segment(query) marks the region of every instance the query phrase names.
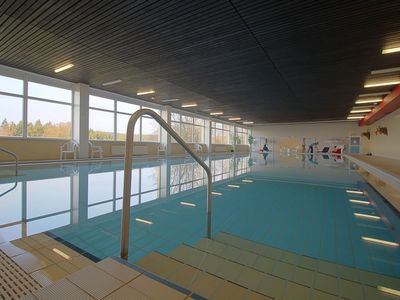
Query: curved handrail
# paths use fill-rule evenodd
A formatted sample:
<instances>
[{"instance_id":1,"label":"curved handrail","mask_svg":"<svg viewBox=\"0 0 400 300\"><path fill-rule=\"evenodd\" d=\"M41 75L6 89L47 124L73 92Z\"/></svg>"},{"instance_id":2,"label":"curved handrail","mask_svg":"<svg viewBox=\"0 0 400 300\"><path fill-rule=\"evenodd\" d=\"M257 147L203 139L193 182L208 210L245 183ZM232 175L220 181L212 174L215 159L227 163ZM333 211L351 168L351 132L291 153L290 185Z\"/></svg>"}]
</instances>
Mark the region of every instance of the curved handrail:
<instances>
[{"instance_id":1,"label":"curved handrail","mask_svg":"<svg viewBox=\"0 0 400 300\"><path fill-rule=\"evenodd\" d=\"M12 156L14 158L15 162L15 176L18 176L18 158L16 154L15 153L8 150L4 148L0 147L0 151L1 151Z\"/></svg>"},{"instance_id":2,"label":"curved handrail","mask_svg":"<svg viewBox=\"0 0 400 300\"><path fill-rule=\"evenodd\" d=\"M130 118L127 127L125 151L124 182L123 199L121 233L121 248L120 257L126 260L128 259L129 237L130 209L131 187L133 144L134 127L138 119L143 115L148 115L155 119L189 154L199 163L206 172L208 178L207 193L207 237L211 238L211 219L212 197L212 177L210 169L202 160L166 122L155 112L149 109L142 109L135 112Z\"/></svg>"}]
</instances>

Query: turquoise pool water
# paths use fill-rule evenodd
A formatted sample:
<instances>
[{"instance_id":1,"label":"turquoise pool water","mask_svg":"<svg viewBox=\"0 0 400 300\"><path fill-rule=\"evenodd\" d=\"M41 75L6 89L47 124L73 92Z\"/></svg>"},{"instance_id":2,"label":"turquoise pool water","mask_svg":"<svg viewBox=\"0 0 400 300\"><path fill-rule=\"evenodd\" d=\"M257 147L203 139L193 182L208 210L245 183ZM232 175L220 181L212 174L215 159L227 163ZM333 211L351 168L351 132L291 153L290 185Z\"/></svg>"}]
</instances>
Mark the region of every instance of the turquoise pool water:
<instances>
[{"instance_id":1,"label":"turquoise pool water","mask_svg":"<svg viewBox=\"0 0 400 300\"><path fill-rule=\"evenodd\" d=\"M389 247L364 241L362 237L367 237L399 243L399 215L371 188L363 181L356 171L356 167L343 159L326 156L292 156L271 154L265 157L254 153L252 158L244 156L214 157L205 159L211 167L214 181L213 190L221 195L213 196L212 225L212 234L222 231L293 252L374 272L400 277L400 247ZM71 164L21 168L16 188L0 198L0 239L10 240L39 232L46 231L100 259L108 256L119 255L123 178L122 161L86 164ZM189 159L134 161L131 204L130 261L134 261L155 250L167 253L182 243L193 244L206 235L206 179L200 166ZM13 186L13 177L4 175L0 179L0 194ZM367 195L354 194L347 191L365 191ZM361 218L360 214L376 217L372 219Z\"/></svg>"}]
</instances>

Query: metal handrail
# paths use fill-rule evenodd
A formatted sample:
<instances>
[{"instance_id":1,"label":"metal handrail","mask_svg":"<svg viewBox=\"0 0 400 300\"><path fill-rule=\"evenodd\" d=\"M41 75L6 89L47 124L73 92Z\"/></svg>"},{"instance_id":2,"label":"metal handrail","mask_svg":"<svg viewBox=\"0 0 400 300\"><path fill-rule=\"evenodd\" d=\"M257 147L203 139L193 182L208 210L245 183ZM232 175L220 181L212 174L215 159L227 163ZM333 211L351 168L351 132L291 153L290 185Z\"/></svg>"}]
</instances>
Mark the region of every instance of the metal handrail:
<instances>
[{"instance_id":1,"label":"metal handrail","mask_svg":"<svg viewBox=\"0 0 400 300\"><path fill-rule=\"evenodd\" d=\"M131 184L133 152L133 142L134 128L137 121L142 115L147 115L152 117L195 159L202 167L206 171L208 179L207 192L207 237L211 239L211 219L212 197L212 177L210 169L202 160L166 122L155 112L149 109L142 109L135 112L130 118L127 127L125 151L124 182L122 215L121 234L121 250L120 254L121 258L126 260L128 259L129 237L130 211L131 188Z\"/></svg>"},{"instance_id":2,"label":"metal handrail","mask_svg":"<svg viewBox=\"0 0 400 300\"><path fill-rule=\"evenodd\" d=\"M15 162L15 176L18 176L18 158L16 154L15 153L8 150L4 148L0 147L0 151L1 151L12 156L14 158Z\"/></svg>"}]
</instances>

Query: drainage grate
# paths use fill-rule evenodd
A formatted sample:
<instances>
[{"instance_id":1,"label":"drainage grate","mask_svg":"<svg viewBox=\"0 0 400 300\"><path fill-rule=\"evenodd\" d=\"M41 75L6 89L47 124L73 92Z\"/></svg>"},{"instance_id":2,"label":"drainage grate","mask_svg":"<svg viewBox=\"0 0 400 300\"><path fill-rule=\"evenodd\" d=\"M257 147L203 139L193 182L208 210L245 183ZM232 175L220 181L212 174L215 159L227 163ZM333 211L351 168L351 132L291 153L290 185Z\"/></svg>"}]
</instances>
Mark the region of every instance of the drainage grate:
<instances>
[{"instance_id":1,"label":"drainage grate","mask_svg":"<svg viewBox=\"0 0 400 300\"><path fill-rule=\"evenodd\" d=\"M23 296L30 294L41 287L40 285L14 262L5 254L0 249L0 299L18 299Z\"/></svg>"}]
</instances>

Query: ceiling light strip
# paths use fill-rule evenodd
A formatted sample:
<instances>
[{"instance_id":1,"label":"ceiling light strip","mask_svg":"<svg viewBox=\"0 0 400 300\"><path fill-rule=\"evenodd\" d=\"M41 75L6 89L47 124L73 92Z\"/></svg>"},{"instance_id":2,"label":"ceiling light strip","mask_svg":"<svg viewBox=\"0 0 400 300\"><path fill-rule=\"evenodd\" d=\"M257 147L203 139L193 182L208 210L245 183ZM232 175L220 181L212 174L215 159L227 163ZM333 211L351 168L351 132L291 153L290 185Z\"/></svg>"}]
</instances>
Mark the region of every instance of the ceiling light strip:
<instances>
[{"instance_id":1,"label":"ceiling light strip","mask_svg":"<svg viewBox=\"0 0 400 300\"><path fill-rule=\"evenodd\" d=\"M383 86L393 85L400 84L400 80L392 80L390 81L378 83L372 83L368 84L368 83L364 85L364 88L378 87Z\"/></svg>"},{"instance_id":2,"label":"ceiling light strip","mask_svg":"<svg viewBox=\"0 0 400 300\"><path fill-rule=\"evenodd\" d=\"M358 213L354 213L354 216L358 218L368 219L373 220L379 220L382 218L378 216L364 214Z\"/></svg>"},{"instance_id":3,"label":"ceiling light strip","mask_svg":"<svg viewBox=\"0 0 400 300\"><path fill-rule=\"evenodd\" d=\"M196 204L187 202L180 202L180 204L185 206L196 207Z\"/></svg>"},{"instance_id":4,"label":"ceiling light strip","mask_svg":"<svg viewBox=\"0 0 400 300\"><path fill-rule=\"evenodd\" d=\"M55 69L54 72L57 73L58 73L71 68L75 65L73 64L69 64L65 65L61 67Z\"/></svg>"},{"instance_id":5,"label":"ceiling light strip","mask_svg":"<svg viewBox=\"0 0 400 300\"><path fill-rule=\"evenodd\" d=\"M219 192L212 192L212 195L216 195L220 196L223 194Z\"/></svg>"},{"instance_id":6,"label":"ceiling light strip","mask_svg":"<svg viewBox=\"0 0 400 300\"><path fill-rule=\"evenodd\" d=\"M351 110L350 112L351 114L356 113L354 114L359 113L363 113L370 112L373 110L371 109L354 109L356 110Z\"/></svg>"},{"instance_id":7,"label":"ceiling light strip","mask_svg":"<svg viewBox=\"0 0 400 300\"><path fill-rule=\"evenodd\" d=\"M365 201L353 199L350 199L349 202L357 204L368 205L370 205L370 202L369 201Z\"/></svg>"},{"instance_id":8,"label":"ceiling light strip","mask_svg":"<svg viewBox=\"0 0 400 300\"><path fill-rule=\"evenodd\" d=\"M120 79L116 80L103 83L102 86L106 86L113 85L119 83L120 83L123 81Z\"/></svg>"},{"instance_id":9,"label":"ceiling light strip","mask_svg":"<svg viewBox=\"0 0 400 300\"><path fill-rule=\"evenodd\" d=\"M251 183L253 183L253 180L245 179L243 179L242 182Z\"/></svg>"},{"instance_id":10,"label":"ceiling light strip","mask_svg":"<svg viewBox=\"0 0 400 300\"><path fill-rule=\"evenodd\" d=\"M160 101L162 102L173 102L181 100L177 98L172 98L174 99L164 99Z\"/></svg>"},{"instance_id":11,"label":"ceiling light strip","mask_svg":"<svg viewBox=\"0 0 400 300\"><path fill-rule=\"evenodd\" d=\"M142 223L151 225L152 223L153 225L153 222L143 219L139 218L135 218L136 221Z\"/></svg>"},{"instance_id":12,"label":"ceiling light strip","mask_svg":"<svg viewBox=\"0 0 400 300\"><path fill-rule=\"evenodd\" d=\"M227 186L231 188L241 188L239 187L241 186L237 185L228 184Z\"/></svg>"},{"instance_id":13,"label":"ceiling light strip","mask_svg":"<svg viewBox=\"0 0 400 300\"><path fill-rule=\"evenodd\" d=\"M199 106L195 103L191 104L184 104L180 107L185 108L195 107Z\"/></svg>"},{"instance_id":14,"label":"ceiling light strip","mask_svg":"<svg viewBox=\"0 0 400 300\"><path fill-rule=\"evenodd\" d=\"M347 119L349 120L358 119L362 119L366 116L348 116Z\"/></svg>"},{"instance_id":15,"label":"ceiling light strip","mask_svg":"<svg viewBox=\"0 0 400 300\"><path fill-rule=\"evenodd\" d=\"M371 74L382 74L396 72L400 72L400 67L395 67L397 68L391 68L376 70L371 71Z\"/></svg>"},{"instance_id":16,"label":"ceiling light strip","mask_svg":"<svg viewBox=\"0 0 400 300\"><path fill-rule=\"evenodd\" d=\"M374 103L378 103L383 101L383 99L381 98L378 98L374 99L366 99L364 100L360 99L356 100L355 104L359 104Z\"/></svg>"},{"instance_id":17,"label":"ceiling light strip","mask_svg":"<svg viewBox=\"0 0 400 300\"><path fill-rule=\"evenodd\" d=\"M400 296L400 291L395 289L390 288L382 286L377 286L377 289L382 292L397 296Z\"/></svg>"},{"instance_id":18,"label":"ceiling light strip","mask_svg":"<svg viewBox=\"0 0 400 300\"><path fill-rule=\"evenodd\" d=\"M392 48L387 48L382 50L382 54L389 54L393 53L400 52L400 47L390 47Z\"/></svg>"},{"instance_id":19,"label":"ceiling light strip","mask_svg":"<svg viewBox=\"0 0 400 300\"><path fill-rule=\"evenodd\" d=\"M354 194L364 195L364 192L355 190L346 190L347 193Z\"/></svg>"},{"instance_id":20,"label":"ceiling light strip","mask_svg":"<svg viewBox=\"0 0 400 300\"><path fill-rule=\"evenodd\" d=\"M394 242L387 241L373 238L367 237L362 237L363 240L367 242L369 242L386 246L394 247L398 247L399 245L398 243Z\"/></svg>"},{"instance_id":21,"label":"ceiling light strip","mask_svg":"<svg viewBox=\"0 0 400 300\"><path fill-rule=\"evenodd\" d=\"M153 90L149 90L147 91L136 92L138 93L136 94L140 96L141 95L153 94L156 92Z\"/></svg>"}]
</instances>

